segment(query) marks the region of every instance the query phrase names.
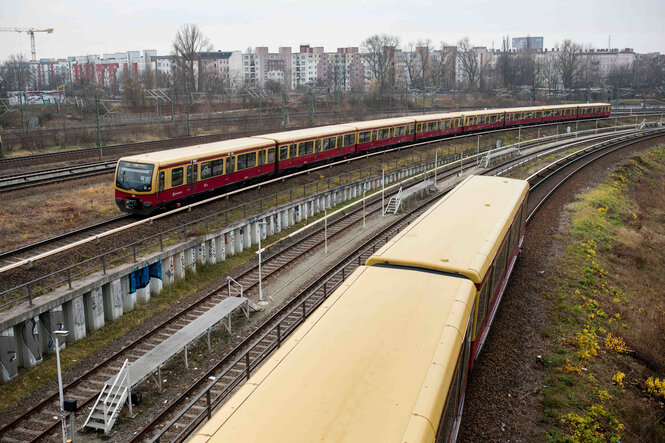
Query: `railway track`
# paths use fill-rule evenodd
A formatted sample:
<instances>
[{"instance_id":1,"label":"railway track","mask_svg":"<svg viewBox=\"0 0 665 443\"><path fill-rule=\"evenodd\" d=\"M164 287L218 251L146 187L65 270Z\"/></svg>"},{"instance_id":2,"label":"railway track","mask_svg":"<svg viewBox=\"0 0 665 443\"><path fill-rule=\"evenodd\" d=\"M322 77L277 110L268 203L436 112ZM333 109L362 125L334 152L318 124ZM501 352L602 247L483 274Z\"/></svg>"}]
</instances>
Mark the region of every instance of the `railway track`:
<instances>
[{"instance_id":1,"label":"railway track","mask_svg":"<svg viewBox=\"0 0 665 443\"><path fill-rule=\"evenodd\" d=\"M126 345L116 354L109 357L79 379L67 384L66 396L78 399L80 407L88 406L101 389L103 382L117 372L125 358L135 359L164 339L169 333L182 327L205 310L216 304L224 295L226 286L222 285L210 294L184 309L177 315L152 329L142 337ZM60 426L60 421L54 421L52 417L58 415L57 393L52 393L44 401L0 429L0 436L3 441L36 441L47 437ZM299 257L305 256L311 251L321 245L321 228L301 240L266 258L263 263L263 271L266 279L279 272ZM296 318L312 311L320 302L313 299L300 303L293 301L279 312L291 319L279 327L275 326L268 335L256 332L235 348L239 352L259 337L276 339L278 344L287 332L295 328ZM276 345L259 347L253 350L252 354L244 353L242 359L234 358L238 353L230 353L219 366L225 372L220 376L237 380L228 386L239 383L246 373L260 364L260 358L267 356ZM356 224L361 218L358 208L329 225L329 234L334 235ZM321 283L323 279L318 279L320 287L316 290L325 294L341 281L350 271L344 267L346 262L342 261L332 268L342 274L331 277L340 281L331 280L327 283ZM254 268L236 277L242 281L248 292L254 291L258 280L256 276L258 270ZM153 428L171 420L167 414L174 414L173 405L154 420ZM205 395L189 390L182 398L196 396L198 400L205 401ZM390 227L396 229L401 229L401 221L408 224L412 218L408 220L404 216ZM206 412L208 407L192 404L190 409ZM218 395L225 395L232 391L233 387L220 388ZM368 206L367 211L377 211L378 201ZM196 386L202 387L210 375L203 377ZM149 427L136 437L150 435ZM388 230L378 235L383 239L389 237ZM234 361L236 367L247 366L239 371L231 369ZM355 263L362 262L363 256L353 259ZM182 406L185 399L174 403ZM277 313L270 319L277 321ZM414 212L412 217L418 216Z\"/></svg>"},{"instance_id":2,"label":"railway track","mask_svg":"<svg viewBox=\"0 0 665 443\"><path fill-rule=\"evenodd\" d=\"M257 131L253 129L195 136L186 136L150 141L119 144L99 147L93 147L15 157L0 158L0 171L7 170L11 168L26 167L70 160L87 161L98 161L101 153L105 158L118 160L121 156L145 152L157 149L168 149L247 136L256 135ZM261 117L254 114L243 116L191 118L191 124L202 123L214 124L218 127L222 125L248 125L252 128L256 127L255 123L262 121L263 126L262 132L273 132L281 129L283 117L281 110L276 114L266 114ZM319 124L334 124L338 121L346 121L350 118L358 120L380 118L384 116L398 116L403 114L403 110L386 110L354 113L349 118L348 113L341 114L336 112L320 112L313 116L322 120ZM161 118L150 122L126 123L117 126L126 126L152 124L164 124L171 123L171 118ZM39 129L40 133L50 138L54 134L64 131L72 130L72 128ZM2 132L6 143L12 142L12 138L26 137L23 135L15 135L10 130ZM291 119L309 120L310 113L289 113ZM78 129L85 130L94 129L96 125L92 124ZM288 130L310 127L296 124ZM176 119L176 124L186 124L186 119ZM102 130L115 129L112 125L103 125ZM448 110L442 109L433 111L442 112L448 112ZM273 125L267 125L268 120L273 121Z\"/></svg>"},{"instance_id":3,"label":"railway track","mask_svg":"<svg viewBox=\"0 0 665 443\"><path fill-rule=\"evenodd\" d=\"M94 236L96 233L100 233L126 225L129 222L136 220L138 218L130 214L126 214L115 218L107 220L56 236L28 245L12 250L0 252L0 267L14 263L18 261L30 259L39 255L70 244L78 239Z\"/></svg>"},{"instance_id":4,"label":"railway track","mask_svg":"<svg viewBox=\"0 0 665 443\"><path fill-rule=\"evenodd\" d=\"M179 330L226 297L226 285L222 285L181 311L176 315L155 327L141 337L122 347L119 351L64 387L64 392L67 397L76 399L81 409L92 404L101 390L105 381L118 372L126 358L133 361L158 344L175 331ZM0 441L40 441L48 437L54 430L59 429L60 423L51 418L59 414L58 392L53 392L41 402L0 429ZM297 260L307 256L323 244L324 229L320 228L311 232L296 242L269 256L262 263L262 280L267 281ZM328 239L338 235L361 221L363 208L356 208L328 224ZM256 291L258 283L258 264L233 278L243 285L245 294L249 295ZM366 215L376 213L382 209L379 197L366 206Z\"/></svg>"},{"instance_id":5,"label":"railway track","mask_svg":"<svg viewBox=\"0 0 665 443\"><path fill-rule=\"evenodd\" d=\"M168 149L196 144L207 143L244 136L255 135L250 131L187 137L114 145L103 148L109 160L88 162L91 158L100 158L100 148L86 148L78 150L49 153L20 157L0 159L0 171L14 170L22 167L27 168L39 164L62 161L71 159L79 162L74 164L61 167L43 169L31 172L16 174L0 174L0 191L11 191L72 180L112 173L118 158L124 155L148 152L160 149ZM484 132L489 133L517 129L511 128ZM562 122L549 124L537 125L545 127ZM86 163L79 163L84 160L89 160ZM477 134L467 134L467 136L474 136Z\"/></svg>"},{"instance_id":6,"label":"railway track","mask_svg":"<svg viewBox=\"0 0 665 443\"><path fill-rule=\"evenodd\" d=\"M143 430L134 435L132 442L147 440L152 441L177 442L182 441L193 431L240 385L249 378L251 374L271 352L278 348L283 340L316 309L339 284L377 249L425 210L430 203L438 199L441 195L435 195L395 222L340 261L327 272L306 288L262 325L202 377L147 425ZM590 152L569 158L572 163L582 159L587 159L586 163L574 170L577 172L589 163L603 156L635 143L635 139L611 144L612 147L601 152ZM570 168L570 163L556 167L544 177L539 173L529 178L534 182L534 190L539 189L550 177L564 169ZM530 211L530 218L540 206L542 200L538 200ZM498 167L488 173L502 171L504 167ZM663 137L661 133L646 138ZM210 377L214 377L214 381L210 383Z\"/></svg>"}]
</instances>

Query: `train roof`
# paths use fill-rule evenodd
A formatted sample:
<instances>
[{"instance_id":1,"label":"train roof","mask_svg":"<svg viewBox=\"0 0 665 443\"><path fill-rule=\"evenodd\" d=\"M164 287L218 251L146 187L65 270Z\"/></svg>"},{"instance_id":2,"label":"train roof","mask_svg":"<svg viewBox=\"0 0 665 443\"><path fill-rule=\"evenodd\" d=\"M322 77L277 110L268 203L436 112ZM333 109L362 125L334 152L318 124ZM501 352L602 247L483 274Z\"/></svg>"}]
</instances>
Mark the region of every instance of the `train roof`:
<instances>
[{"instance_id":1,"label":"train roof","mask_svg":"<svg viewBox=\"0 0 665 443\"><path fill-rule=\"evenodd\" d=\"M514 179L482 176L470 176L397 235L367 260L366 265L386 264L416 267L464 275L476 283L481 283L500 245L528 190L528 182Z\"/></svg>"},{"instance_id":2,"label":"train roof","mask_svg":"<svg viewBox=\"0 0 665 443\"><path fill-rule=\"evenodd\" d=\"M458 113L439 113L419 115L415 115L411 117L417 122L439 120L462 117L462 113L456 112Z\"/></svg>"},{"instance_id":3,"label":"train roof","mask_svg":"<svg viewBox=\"0 0 665 443\"><path fill-rule=\"evenodd\" d=\"M129 156L121 158L120 160L141 163L150 163L159 165L163 165L188 161L197 160L215 155L221 155L235 153L254 148L270 146L274 146L274 142L264 140L245 137L241 138L202 144L167 150Z\"/></svg>"},{"instance_id":4,"label":"train roof","mask_svg":"<svg viewBox=\"0 0 665 443\"><path fill-rule=\"evenodd\" d=\"M464 111L460 114L466 116L473 115L471 116L480 115L497 114L505 112L505 108L498 108L494 109L478 110L468 111Z\"/></svg>"},{"instance_id":5,"label":"train roof","mask_svg":"<svg viewBox=\"0 0 665 443\"><path fill-rule=\"evenodd\" d=\"M580 106L585 107L596 106L608 106L612 105L609 103L605 103L600 102L596 103L581 103L576 106Z\"/></svg>"},{"instance_id":6,"label":"train roof","mask_svg":"<svg viewBox=\"0 0 665 443\"><path fill-rule=\"evenodd\" d=\"M397 118L391 118L375 120L364 121L347 123L347 125L355 127L358 130L364 130L377 128L382 127L401 125L407 124L411 124L415 122L414 118L408 117L399 117Z\"/></svg>"},{"instance_id":7,"label":"train roof","mask_svg":"<svg viewBox=\"0 0 665 443\"><path fill-rule=\"evenodd\" d=\"M345 280L193 437L189 442L234 441L434 441L477 290L469 280L420 270L379 267L360 267Z\"/></svg>"},{"instance_id":8,"label":"train roof","mask_svg":"<svg viewBox=\"0 0 665 443\"><path fill-rule=\"evenodd\" d=\"M551 105L547 106L524 107L506 108L504 111L508 113L513 112L537 111L553 109L558 109L577 108L579 105Z\"/></svg>"},{"instance_id":9,"label":"train roof","mask_svg":"<svg viewBox=\"0 0 665 443\"><path fill-rule=\"evenodd\" d=\"M332 125L301 129L293 130L277 133L263 134L251 137L254 139L267 139L276 141L280 143L313 138L322 137L343 133L352 132L356 130L353 126L344 124L345 125Z\"/></svg>"}]
</instances>

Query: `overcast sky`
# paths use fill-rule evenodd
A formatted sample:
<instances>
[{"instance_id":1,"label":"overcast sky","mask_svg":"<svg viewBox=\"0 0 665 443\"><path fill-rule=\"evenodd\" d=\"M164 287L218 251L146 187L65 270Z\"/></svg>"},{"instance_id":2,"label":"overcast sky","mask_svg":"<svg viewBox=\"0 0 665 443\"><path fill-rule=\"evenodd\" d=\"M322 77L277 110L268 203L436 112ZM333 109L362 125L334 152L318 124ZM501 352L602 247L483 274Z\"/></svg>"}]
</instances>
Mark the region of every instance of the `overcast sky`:
<instances>
[{"instance_id":1,"label":"overcast sky","mask_svg":"<svg viewBox=\"0 0 665 443\"><path fill-rule=\"evenodd\" d=\"M480 0L447 1L401 0L346 0L334 2L326 0L257 1L249 0L186 1L150 0L0 0L0 27L16 27L55 28L54 34L36 33L37 58L63 58L69 55L99 54L132 50L155 49L161 54L168 54L175 32L183 23L197 23L217 50L244 50L248 47L268 46L273 53L280 46L298 47L301 43L324 47L333 52L337 47L358 46L368 36L379 33L398 34L403 47L420 39L431 39L436 47L443 41L451 45L467 35L475 45L500 48L502 36L544 36L546 47L552 47L565 38L596 48L606 48L611 34L611 47L632 47L638 52L665 52L665 0L613 0L494 1ZM17 52L30 57L30 38L24 33L0 32L0 61Z\"/></svg>"}]
</instances>

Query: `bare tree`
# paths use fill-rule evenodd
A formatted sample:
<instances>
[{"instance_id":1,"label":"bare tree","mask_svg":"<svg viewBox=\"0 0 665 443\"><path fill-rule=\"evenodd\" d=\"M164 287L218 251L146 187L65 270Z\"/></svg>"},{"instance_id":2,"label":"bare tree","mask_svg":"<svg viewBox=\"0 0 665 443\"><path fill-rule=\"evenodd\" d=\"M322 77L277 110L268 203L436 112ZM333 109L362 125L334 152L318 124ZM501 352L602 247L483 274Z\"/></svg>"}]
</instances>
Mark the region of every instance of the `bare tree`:
<instances>
[{"instance_id":1,"label":"bare tree","mask_svg":"<svg viewBox=\"0 0 665 443\"><path fill-rule=\"evenodd\" d=\"M454 87L455 81L455 73L456 47L447 45L445 42L441 42L441 48L433 53L431 59L431 79L433 85L445 88L450 88Z\"/></svg>"},{"instance_id":2,"label":"bare tree","mask_svg":"<svg viewBox=\"0 0 665 443\"><path fill-rule=\"evenodd\" d=\"M621 66L616 66L609 71L605 81L606 85L611 88L612 98L616 100L620 97L620 93L621 89L626 89L631 87L631 82L632 70L630 65L623 65Z\"/></svg>"},{"instance_id":3,"label":"bare tree","mask_svg":"<svg viewBox=\"0 0 665 443\"><path fill-rule=\"evenodd\" d=\"M565 39L561 45L557 45L557 51L554 57L554 67L557 71L561 80L564 89L569 89L573 87L578 78L581 66L581 60L582 46L568 39Z\"/></svg>"},{"instance_id":4,"label":"bare tree","mask_svg":"<svg viewBox=\"0 0 665 443\"><path fill-rule=\"evenodd\" d=\"M30 69L29 63L23 54L18 54L16 55L11 55L7 61L3 63L0 69L0 75L2 88L6 91L20 91L28 89L33 79L32 71Z\"/></svg>"},{"instance_id":5,"label":"bare tree","mask_svg":"<svg viewBox=\"0 0 665 443\"><path fill-rule=\"evenodd\" d=\"M555 68L555 61L553 56L546 56L536 63L535 73L536 79L536 83L545 86L551 91L556 90L559 84L559 78L557 70Z\"/></svg>"},{"instance_id":6,"label":"bare tree","mask_svg":"<svg viewBox=\"0 0 665 443\"><path fill-rule=\"evenodd\" d=\"M643 96L656 91L659 87L662 92L665 85L665 61L662 56L654 55L641 55L633 62L632 71L632 82L635 92Z\"/></svg>"},{"instance_id":7,"label":"bare tree","mask_svg":"<svg viewBox=\"0 0 665 443\"><path fill-rule=\"evenodd\" d=\"M502 51L498 58L496 66L496 72L498 79L503 86L507 87L511 87L518 84L518 67L516 62L517 56L510 51L510 40L509 36L505 36L502 41Z\"/></svg>"},{"instance_id":8,"label":"bare tree","mask_svg":"<svg viewBox=\"0 0 665 443\"><path fill-rule=\"evenodd\" d=\"M480 88L483 75L489 65L490 60L488 56L483 56L483 53L476 48L472 46L468 38L464 38L458 42L457 52L460 68L466 77L467 85L468 89L475 89Z\"/></svg>"},{"instance_id":9,"label":"bare tree","mask_svg":"<svg viewBox=\"0 0 665 443\"><path fill-rule=\"evenodd\" d=\"M173 69L176 82L181 84L190 90L195 91L200 90L204 82L204 71L201 60L197 53L212 51L213 45L209 42L208 38L203 35L196 24L184 24L176 34L172 48Z\"/></svg>"},{"instance_id":10,"label":"bare tree","mask_svg":"<svg viewBox=\"0 0 665 443\"><path fill-rule=\"evenodd\" d=\"M590 88L594 85L600 82L599 64L598 57L588 47L580 57L579 64L578 76L577 80L579 85L587 90L587 100L590 100Z\"/></svg>"},{"instance_id":11,"label":"bare tree","mask_svg":"<svg viewBox=\"0 0 665 443\"><path fill-rule=\"evenodd\" d=\"M332 68L328 75L331 88L336 92L348 89L349 85L349 74L347 66L345 54L338 55L331 61Z\"/></svg>"},{"instance_id":12,"label":"bare tree","mask_svg":"<svg viewBox=\"0 0 665 443\"><path fill-rule=\"evenodd\" d=\"M431 52L432 54L431 39L420 40L416 43L414 49L414 43L409 43L409 47L404 59L409 77L410 84L415 87L421 88L430 85L432 82Z\"/></svg>"},{"instance_id":13,"label":"bare tree","mask_svg":"<svg viewBox=\"0 0 665 443\"><path fill-rule=\"evenodd\" d=\"M385 34L379 35L377 34L366 39L362 44L363 50L366 54L366 59L368 68L371 74L378 84L379 92L382 93L386 91L393 85L395 80L394 59L395 50L399 43L399 37Z\"/></svg>"},{"instance_id":14,"label":"bare tree","mask_svg":"<svg viewBox=\"0 0 665 443\"><path fill-rule=\"evenodd\" d=\"M130 74L129 70L124 70L122 73L121 83L122 81L122 93L125 100L130 103L133 108L137 108L144 103L144 89L142 83L139 81L138 76Z\"/></svg>"}]
</instances>

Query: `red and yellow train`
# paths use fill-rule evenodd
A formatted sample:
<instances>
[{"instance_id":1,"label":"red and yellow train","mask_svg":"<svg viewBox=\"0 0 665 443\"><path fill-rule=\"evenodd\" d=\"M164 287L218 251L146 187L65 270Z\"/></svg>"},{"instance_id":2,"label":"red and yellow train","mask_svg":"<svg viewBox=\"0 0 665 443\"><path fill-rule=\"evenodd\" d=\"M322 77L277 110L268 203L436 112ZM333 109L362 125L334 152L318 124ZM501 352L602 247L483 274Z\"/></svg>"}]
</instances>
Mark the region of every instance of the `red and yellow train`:
<instances>
[{"instance_id":1,"label":"red and yellow train","mask_svg":"<svg viewBox=\"0 0 665 443\"><path fill-rule=\"evenodd\" d=\"M149 215L162 208L179 204L191 197L215 190L226 189L309 166L366 152L410 142L475 132L532 124L571 120L608 117L612 107L607 103L588 103L590 104L512 108L437 114L359 122L274 133L125 157L118 161L115 179L115 202L122 211L145 215Z\"/></svg>"}]
</instances>

